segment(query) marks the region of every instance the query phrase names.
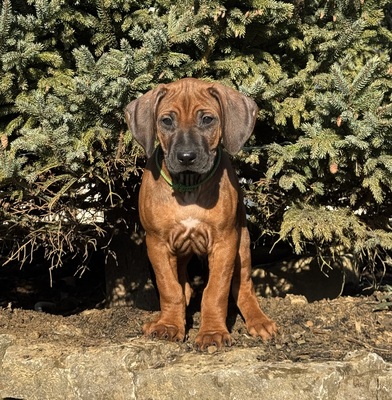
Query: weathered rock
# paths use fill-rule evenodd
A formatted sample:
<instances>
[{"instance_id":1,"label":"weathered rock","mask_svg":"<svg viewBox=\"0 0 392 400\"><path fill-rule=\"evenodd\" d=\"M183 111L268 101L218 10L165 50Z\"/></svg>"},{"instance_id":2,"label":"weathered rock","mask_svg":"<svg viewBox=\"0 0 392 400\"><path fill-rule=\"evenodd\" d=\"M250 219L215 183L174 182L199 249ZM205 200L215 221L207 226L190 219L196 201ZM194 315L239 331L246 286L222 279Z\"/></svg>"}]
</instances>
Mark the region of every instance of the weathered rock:
<instances>
[{"instance_id":1,"label":"weathered rock","mask_svg":"<svg viewBox=\"0 0 392 400\"><path fill-rule=\"evenodd\" d=\"M139 338L120 344L111 344L79 348L64 347L61 343L44 343L27 346L11 335L0 335L0 398L35 400L55 399L85 400L170 399L245 399L249 398L315 400L371 399L386 400L392 398L392 364L386 362L375 353L355 352L348 354L345 360L337 362L310 362L304 363L260 361L260 348L234 349L223 352L218 351L211 354L185 353L176 344L150 341Z\"/></svg>"}]
</instances>

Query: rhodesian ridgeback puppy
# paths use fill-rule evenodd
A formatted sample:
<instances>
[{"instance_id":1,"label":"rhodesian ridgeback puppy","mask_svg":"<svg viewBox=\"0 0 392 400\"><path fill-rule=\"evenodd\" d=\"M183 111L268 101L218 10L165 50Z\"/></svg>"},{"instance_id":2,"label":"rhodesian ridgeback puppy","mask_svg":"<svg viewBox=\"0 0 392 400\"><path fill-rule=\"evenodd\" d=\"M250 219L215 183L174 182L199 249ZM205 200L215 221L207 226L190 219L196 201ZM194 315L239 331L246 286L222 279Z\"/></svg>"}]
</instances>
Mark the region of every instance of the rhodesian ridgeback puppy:
<instances>
[{"instance_id":1,"label":"rhodesian ridgeback puppy","mask_svg":"<svg viewBox=\"0 0 392 400\"><path fill-rule=\"evenodd\" d=\"M148 255L154 270L160 298L161 313L157 319L144 325L143 330L145 335L173 341L184 341L186 309L191 296L191 288L187 278L187 264L193 254L208 256L209 274L207 285L204 289L201 306L201 323L195 342L198 349L203 350L212 344L219 348L232 343L226 324L227 311L230 288L250 334L266 340L275 334L277 327L260 309L251 278L251 266L250 243L243 200L237 177L231 164L227 153L236 154L253 132L258 110L254 101L234 90L217 83L210 83L191 78L187 78L168 84L162 84L129 104L125 111L127 123L135 139L145 150L148 160L143 176L139 200L139 211L142 224L145 230ZM160 145L155 149L156 137Z\"/></svg>"}]
</instances>

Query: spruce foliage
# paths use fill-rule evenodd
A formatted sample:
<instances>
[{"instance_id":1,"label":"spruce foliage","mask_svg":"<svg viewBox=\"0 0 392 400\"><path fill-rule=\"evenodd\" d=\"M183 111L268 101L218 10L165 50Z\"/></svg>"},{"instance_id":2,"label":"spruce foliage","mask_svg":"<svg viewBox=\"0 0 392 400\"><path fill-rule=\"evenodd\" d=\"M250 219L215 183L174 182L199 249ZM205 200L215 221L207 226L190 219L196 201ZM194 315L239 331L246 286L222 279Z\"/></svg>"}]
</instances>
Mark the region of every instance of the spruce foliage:
<instances>
[{"instance_id":1,"label":"spruce foliage","mask_svg":"<svg viewBox=\"0 0 392 400\"><path fill-rule=\"evenodd\" d=\"M260 107L259 118L255 133L236 160L245 190L254 240L259 243L278 239L289 241L297 253L316 249L320 259L342 247L364 257L366 266L390 268L392 243L391 220L392 185L391 76L392 11L388 0L300 1L251 0L242 1L206 0L175 2L164 0L91 0L83 1L55 0L1 0L0 5L0 237L3 263L11 260L28 261L41 252L56 267L70 257L80 257L79 264L85 266L92 251L106 246L122 220L130 233L138 229L136 212L137 192L143 158L124 122L123 109L127 103L158 84L189 76L223 82L254 98Z\"/></svg>"}]
</instances>

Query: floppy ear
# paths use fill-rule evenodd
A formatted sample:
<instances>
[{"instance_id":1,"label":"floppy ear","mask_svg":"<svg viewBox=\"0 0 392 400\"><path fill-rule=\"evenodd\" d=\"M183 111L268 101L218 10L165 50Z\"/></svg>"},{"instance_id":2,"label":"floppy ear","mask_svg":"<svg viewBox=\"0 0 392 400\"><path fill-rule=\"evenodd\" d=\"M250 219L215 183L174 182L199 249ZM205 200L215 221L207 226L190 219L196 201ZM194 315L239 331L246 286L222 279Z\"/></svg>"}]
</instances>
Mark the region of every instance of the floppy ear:
<instances>
[{"instance_id":1,"label":"floppy ear","mask_svg":"<svg viewBox=\"0 0 392 400\"><path fill-rule=\"evenodd\" d=\"M155 117L157 105L166 92L164 85L159 85L157 88L148 92L139 98L128 104L125 109L125 116L129 129L136 140L145 150L147 157L150 157L153 153L155 145L156 131L156 119Z\"/></svg>"},{"instance_id":2,"label":"floppy ear","mask_svg":"<svg viewBox=\"0 0 392 400\"><path fill-rule=\"evenodd\" d=\"M217 99L221 107L222 119L222 138L223 144L227 151L233 155L239 152L242 147L253 131L257 116L258 108L255 102L250 98L242 94L235 90L220 84L214 84L209 90L212 95Z\"/></svg>"}]
</instances>

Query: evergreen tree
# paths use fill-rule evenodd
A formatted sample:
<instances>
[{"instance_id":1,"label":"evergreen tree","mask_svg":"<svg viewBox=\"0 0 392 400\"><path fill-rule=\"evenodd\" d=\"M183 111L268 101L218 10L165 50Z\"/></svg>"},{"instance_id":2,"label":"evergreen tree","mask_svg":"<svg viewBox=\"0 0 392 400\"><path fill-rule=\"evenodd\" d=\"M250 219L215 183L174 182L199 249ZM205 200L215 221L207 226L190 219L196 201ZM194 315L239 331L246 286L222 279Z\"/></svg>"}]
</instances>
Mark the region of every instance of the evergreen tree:
<instances>
[{"instance_id":1,"label":"evergreen tree","mask_svg":"<svg viewBox=\"0 0 392 400\"><path fill-rule=\"evenodd\" d=\"M321 259L341 247L365 255L368 262L389 268L392 237L390 226L392 161L391 157L391 29L392 11L388 0L344 0L340 1L206 0L175 2L164 0L89 0L85 1L53 0L1 0L0 5L0 218L0 237L3 261L11 259L30 260L41 247L52 266L61 265L69 257L80 255L82 265L94 249L107 245L123 220L122 229L137 230L136 202L143 155L124 124L123 109L127 103L158 84L189 76L219 81L252 96L260 107L259 120L254 134L244 150L235 159L245 190L254 240L273 243L277 238L291 242L297 254L315 247Z\"/></svg>"},{"instance_id":2,"label":"evergreen tree","mask_svg":"<svg viewBox=\"0 0 392 400\"><path fill-rule=\"evenodd\" d=\"M320 258L324 259L327 252L336 252L342 246L349 251L366 256L365 267L379 265L383 271L391 261L388 251L392 250L392 233L390 229L392 176L391 95L390 63L391 33L381 8L387 4L342 2L339 8L333 8L329 2L326 9L320 11L320 20L318 24L314 17L310 32L303 28L304 42L309 43L313 51L308 50L308 60L304 69L298 72L291 83L296 82L295 96L284 97L282 108L274 112L275 124L295 127L298 136L282 143L273 143L267 147L269 167L266 174L267 179L275 181L291 199L284 212L279 232L282 239L291 238L297 253L303 251L307 243L316 246ZM328 39L314 47L315 37ZM323 22L329 14L331 20Z\"/></svg>"}]
</instances>

